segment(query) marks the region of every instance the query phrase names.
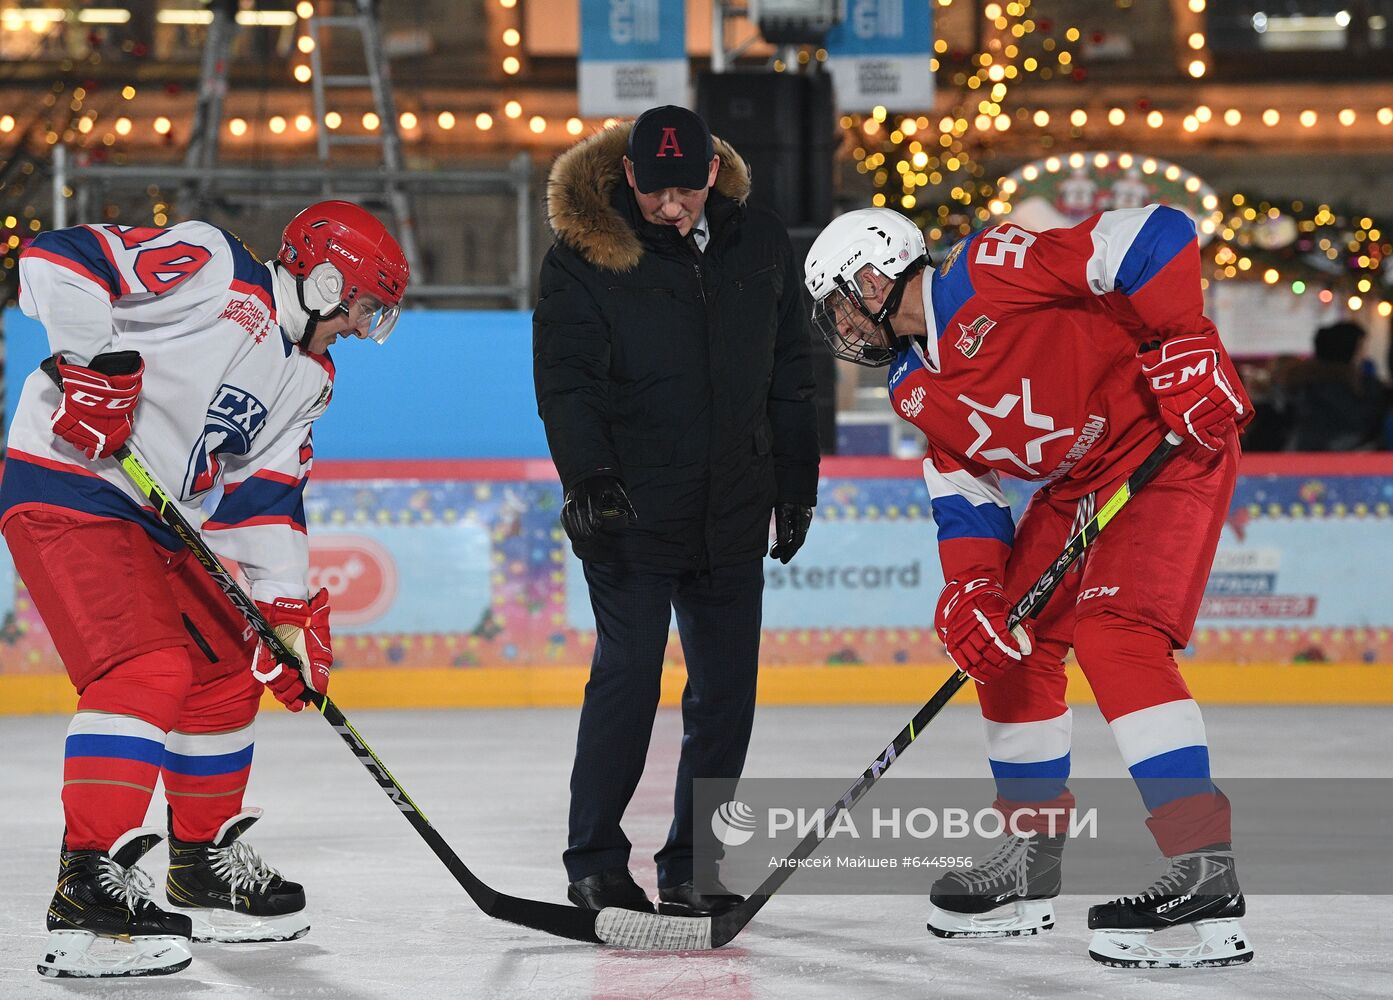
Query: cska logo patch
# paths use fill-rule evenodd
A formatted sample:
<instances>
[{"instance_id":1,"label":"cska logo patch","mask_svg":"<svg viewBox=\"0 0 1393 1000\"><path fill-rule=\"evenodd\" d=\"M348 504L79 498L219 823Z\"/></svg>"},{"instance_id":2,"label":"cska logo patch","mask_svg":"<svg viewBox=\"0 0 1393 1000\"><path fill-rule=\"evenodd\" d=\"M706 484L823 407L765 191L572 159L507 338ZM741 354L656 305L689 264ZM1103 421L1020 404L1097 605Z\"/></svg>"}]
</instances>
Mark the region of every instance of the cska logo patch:
<instances>
[{"instance_id":1,"label":"cska logo patch","mask_svg":"<svg viewBox=\"0 0 1393 1000\"><path fill-rule=\"evenodd\" d=\"M955 345L967 359L973 358L978 351L985 336L997 324L985 315L981 315L969 324L958 323L961 333Z\"/></svg>"},{"instance_id":2,"label":"cska logo patch","mask_svg":"<svg viewBox=\"0 0 1393 1000\"><path fill-rule=\"evenodd\" d=\"M267 407L251 394L224 382L215 393L206 413L203 433L194 446L188 462L181 492L182 499L190 500L209 491L220 479L224 455L246 455L265 424L268 413Z\"/></svg>"}]
</instances>

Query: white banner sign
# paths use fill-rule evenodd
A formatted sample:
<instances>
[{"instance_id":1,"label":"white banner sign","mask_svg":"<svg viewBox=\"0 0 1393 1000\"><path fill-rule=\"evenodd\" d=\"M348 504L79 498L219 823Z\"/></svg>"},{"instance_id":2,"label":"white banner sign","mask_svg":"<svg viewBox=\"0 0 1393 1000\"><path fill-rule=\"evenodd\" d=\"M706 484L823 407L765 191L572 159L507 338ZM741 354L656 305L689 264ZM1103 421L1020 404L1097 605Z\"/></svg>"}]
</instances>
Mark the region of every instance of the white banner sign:
<instances>
[{"instance_id":1,"label":"white banner sign","mask_svg":"<svg viewBox=\"0 0 1393 1000\"><path fill-rule=\"evenodd\" d=\"M895 111L927 111L933 108L934 78L930 68L932 41L932 4L924 0L847 0L845 20L829 32L825 46L828 54L827 65L832 74L839 110L864 113L877 105Z\"/></svg>"},{"instance_id":2,"label":"white banner sign","mask_svg":"<svg viewBox=\"0 0 1393 1000\"><path fill-rule=\"evenodd\" d=\"M685 0L580 0L581 36L578 73L580 114L587 116L632 117L651 107L670 104L688 106L688 65L686 51Z\"/></svg>"}]
</instances>

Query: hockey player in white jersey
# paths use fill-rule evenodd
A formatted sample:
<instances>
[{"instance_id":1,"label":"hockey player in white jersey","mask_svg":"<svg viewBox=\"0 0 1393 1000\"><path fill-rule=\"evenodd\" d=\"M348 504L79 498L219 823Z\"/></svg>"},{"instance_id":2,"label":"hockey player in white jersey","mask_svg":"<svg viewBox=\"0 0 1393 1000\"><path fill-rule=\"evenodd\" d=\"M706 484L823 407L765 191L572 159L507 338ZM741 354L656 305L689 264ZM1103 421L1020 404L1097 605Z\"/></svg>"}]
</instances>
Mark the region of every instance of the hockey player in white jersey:
<instances>
[{"instance_id":1,"label":"hockey player in white jersey","mask_svg":"<svg viewBox=\"0 0 1393 1000\"><path fill-rule=\"evenodd\" d=\"M327 349L342 335L386 341L410 275L401 248L376 218L351 203L328 200L305 209L287 225L276 261L264 265L233 235L201 221L160 228L93 225L42 233L20 257L21 309L44 325L63 380L61 391L43 372L29 375L16 411L0 493L0 529L80 698L66 739L62 796L65 818L58 886L48 910L49 943L38 970L48 976L154 975L176 972L191 961L190 941L287 941L308 932L304 890L264 862L242 837L261 813L241 803L253 755L253 724L264 685L293 712L305 707L306 687L326 691L332 659L327 592L310 593L303 493L312 461L312 424L330 402L335 371ZM109 457L122 443L130 445L220 556L239 564L264 615L299 653L304 673L287 671L269 657L225 597ZM163 780L169 815L170 865L164 910L152 901L153 883L136 863L166 832L142 827L157 777Z\"/></svg>"}]
</instances>

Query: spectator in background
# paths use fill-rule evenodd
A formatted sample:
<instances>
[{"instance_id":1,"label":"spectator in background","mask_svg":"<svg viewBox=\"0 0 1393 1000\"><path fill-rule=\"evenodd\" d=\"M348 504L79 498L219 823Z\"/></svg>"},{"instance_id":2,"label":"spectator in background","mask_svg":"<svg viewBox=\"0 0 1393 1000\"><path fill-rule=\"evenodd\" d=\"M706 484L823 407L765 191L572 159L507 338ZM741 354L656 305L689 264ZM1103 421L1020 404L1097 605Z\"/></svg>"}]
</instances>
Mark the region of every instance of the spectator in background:
<instances>
[{"instance_id":1,"label":"spectator in background","mask_svg":"<svg viewBox=\"0 0 1393 1000\"><path fill-rule=\"evenodd\" d=\"M583 565L598 629L590 677L585 690L572 778L568 847L564 854L571 902L586 908L654 909L627 869L631 845L619 824L644 770L674 607L689 674L682 701L684 731L671 829L655 860L662 912L703 916L738 903L735 894L697 892L693 880L693 780L740 777L754 715L765 557L772 513L777 535L771 555L787 563L803 542L815 505L819 459L808 312L789 236L774 214L746 203L751 175L740 157L689 110L666 105L592 136L558 158L549 178L546 211L557 240L542 263L534 326L534 373L538 407L565 493L561 521Z\"/></svg>"},{"instance_id":2,"label":"spectator in background","mask_svg":"<svg viewBox=\"0 0 1393 1000\"><path fill-rule=\"evenodd\" d=\"M1286 373L1283 384L1291 420L1291 435L1287 448L1293 451L1330 451L1369 450L1377 447L1388 403L1386 389L1374 373L1358 362L1367 334L1359 324L1346 321L1319 328L1314 337L1314 357L1295 365Z\"/></svg>"},{"instance_id":3,"label":"spectator in background","mask_svg":"<svg viewBox=\"0 0 1393 1000\"><path fill-rule=\"evenodd\" d=\"M1274 358L1236 363L1242 383L1249 393L1253 406L1253 421L1245 428L1242 438L1243 453L1278 452L1285 450L1291 431L1291 418L1282 384L1284 372L1301 360L1291 355L1281 355Z\"/></svg>"}]
</instances>

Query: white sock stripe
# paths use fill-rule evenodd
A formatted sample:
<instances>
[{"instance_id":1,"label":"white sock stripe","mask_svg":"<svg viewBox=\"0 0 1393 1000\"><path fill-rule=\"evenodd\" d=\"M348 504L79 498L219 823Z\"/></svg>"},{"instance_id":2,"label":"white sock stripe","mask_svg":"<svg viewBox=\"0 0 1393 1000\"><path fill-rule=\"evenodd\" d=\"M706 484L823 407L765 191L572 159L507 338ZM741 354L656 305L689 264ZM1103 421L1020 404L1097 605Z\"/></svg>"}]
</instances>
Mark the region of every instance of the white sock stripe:
<instances>
[{"instance_id":1,"label":"white sock stripe","mask_svg":"<svg viewBox=\"0 0 1393 1000\"><path fill-rule=\"evenodd\" d=\"M1066 709L1063 714L1051 719L1014 723L1003 723L984 719L989 759L1003 763L1032 763L1058 759L1071 751L1072 709Z\"/></svg>"},{"instance_id":2,"label":"white sock stripe","mask_svg":"<svg viewBox=\"0 0 1393 1000\"><path fill-rule=\"evenodd\" d=\"M1192 746L1208 746L1200 708L1193 699L1181 699L1138 710L1112 720L1111 727L1125 765L1129 768L1140 762L1170 751Z\"/></svg>"},{"instance_id":3,"label":"white sock stripe","mask_svg":"<svg viewBox=\"0 0 1393 1000\"><path fill-rule=\"evenodd\" d=\"M184 756L215 756L240 752L254 744L254 727L249 725L241 729L230 732L211 734L196 734L171 731L166 742L166 751Z\"/></svg>"},{"instance_id":4,"label":"white sock stripe","mask_svg":"<svg viewBox=\"0 0 1393 1000\"><path fill-rule=\"evenodd\" d=\"M166 733L158 727L144 720L132 716L92 711L78 711L73 717L68 726L67 735L87 735L122 736L146 739L161 743L166 742Z\"/></svg>"}]
</instances>

